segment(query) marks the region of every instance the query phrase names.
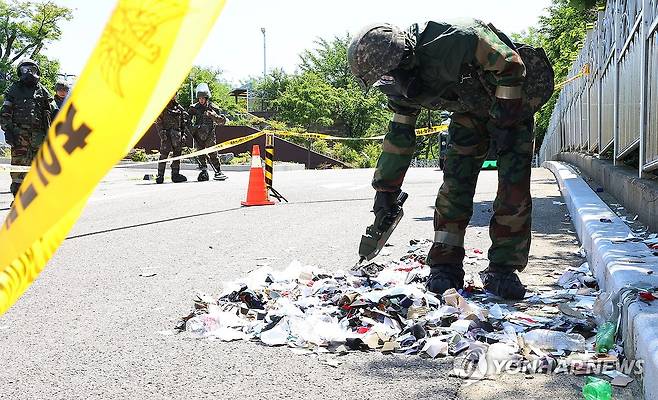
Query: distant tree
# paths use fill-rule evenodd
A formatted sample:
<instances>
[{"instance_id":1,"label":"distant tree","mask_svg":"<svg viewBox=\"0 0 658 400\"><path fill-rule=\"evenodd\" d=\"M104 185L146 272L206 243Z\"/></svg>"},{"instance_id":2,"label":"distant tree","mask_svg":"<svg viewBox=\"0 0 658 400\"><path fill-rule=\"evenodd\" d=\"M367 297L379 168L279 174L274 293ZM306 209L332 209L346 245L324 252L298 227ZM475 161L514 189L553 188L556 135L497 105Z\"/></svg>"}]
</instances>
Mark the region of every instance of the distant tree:
<instances>
[{"instance_id":1,"label":"distant tree","mask_svg":"<svg viewBox=\"0 0 658 400\"><path fill-rule=\"evenodd\" d=\"M180 104L187 108L191 103L196 102L195 93L196 88L199 83L207 83L211 92L211 101L219 107L223 111L231 115L245 111L243 104L236 104L234 98L228 95L232 89L231 85L222 78L222 70L218 68L194 66L180 87L178 93Z\"/></svg>"},{"instance_id":2,"label":"distant tree","mask_svg":"<svg viewBox=\"0 0 658 400\"><path fill-rule=\"evenodd\" d=\"M277 119L295 126L299 126L308 129L315 129L323 127L328 127L334 124L340 97L336 89L314 73L307 72L293 77L280 97L274 101L274 107L278 110Z\"/></svg>"},{"instance_id":3,"label":"distant tree","mask_svg":"<svg viewBox=\"0 0 658 400\"><path fill-rule=\"evenodd\" d=\"M350 84L355 81L351 73L347 59L347 50L350 40L349 34L341 37L337 36L330 40L320 38L315 41L315 48L303 51L300 55L300 62L299 67L302 72L311 72L319 76L326 82L334 87L347 88Z\"/></svg>"},{"instance_id":4,"label":"distant tree","mask_svg":"<svg viewBox=\"0 0 658 400\"><path fill-rule=\"evenodd\" d=\"M252 79L252 86L256 96L262 100L266 110L277 111L273 109L273 102L284 94L292 81L293 77L281 69L275 69L264 78L256 79Z\"/></svg>"},{"instance_id":5,"label":"distant tree","mask_svg":"<svg viewBox=\"0 0 658 400\"><path fill-rule=\"evenodd\" d=\"M61 23L70 20L73 12L69 8L56 5L53 1L40 1L0 0L0 90L4 91L8 81L12 77L14 68L21 59L27 58L39 59L44 62L48 60L40 56L42 50L51 42L57 40L61 37ZM45 69L50 71L55 64L46 64Z\"/></svg>"}]
</instances>

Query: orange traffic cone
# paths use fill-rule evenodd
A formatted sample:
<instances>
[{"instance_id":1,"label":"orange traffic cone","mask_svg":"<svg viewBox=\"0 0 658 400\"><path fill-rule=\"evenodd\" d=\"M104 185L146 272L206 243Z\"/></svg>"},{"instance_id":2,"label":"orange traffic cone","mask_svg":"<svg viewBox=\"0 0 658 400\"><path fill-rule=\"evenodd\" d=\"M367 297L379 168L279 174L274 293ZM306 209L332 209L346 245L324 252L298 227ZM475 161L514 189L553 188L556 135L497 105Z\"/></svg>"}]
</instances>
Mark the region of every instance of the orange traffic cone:
<instances>
[{"instance_id":1,"label":"orange traffic cone","mask_svg":"<svg viewBox=\"0 0 658 400\"><path fill-rule=\"evenodd\" d=\"M265 183L265 178L263 168L261 163L260 150L258 145L254 145L252 151L252 157L249 182L246 201L240 203L244 206L251 206L272 205L276 203L269 201L267 190Z\"/></svg>"}]
</instances>

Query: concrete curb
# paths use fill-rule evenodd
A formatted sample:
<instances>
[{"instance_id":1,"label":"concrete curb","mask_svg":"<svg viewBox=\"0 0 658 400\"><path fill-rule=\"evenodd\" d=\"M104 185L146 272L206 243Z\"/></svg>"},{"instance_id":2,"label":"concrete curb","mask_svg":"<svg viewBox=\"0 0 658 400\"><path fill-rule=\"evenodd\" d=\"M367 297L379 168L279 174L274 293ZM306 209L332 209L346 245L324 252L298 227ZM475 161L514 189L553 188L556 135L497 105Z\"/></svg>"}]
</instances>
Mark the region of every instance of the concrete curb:
<instances>
[{"instance_id":1,"label":"concrete curb","mask_svg":"<svg viewBox=\"0 0 658 400\"><path fill-rule=\"evenodd\" d=\"M658 207L656 201L658 197L658 181L650 179L640 179L637 175L637 168L632 168L620 165L613 165L612 161L600 159L580 153L565 153L558 154L560 161L566 162L577 167L582 173L593 179L622 203L627 210L639 215L640 220L654 230L658 230Z\"/></svg>"},{"instance_id":2,"label":"concrete curb","mask_svg":"<svg viewBox=\"0 0 658 400\"><path fill-rule=\"evenodd\" d=\"M633 236L629 228L591 189L584 180L577 175L573 169L561 162L549 161L542 165L551 171L556 177L578 235L586 251L590 267L602 290L606 292L616 292L628 285L649 284L658 287L658 260L644 243L620 241ZM636 301L628 307L628 312L622 316L620 327L628 359L643 360L643 384L645 399L658 399L658 305L649 305ZM601 222L602 217L612 222Z\"/></svg>"}]
</instances>

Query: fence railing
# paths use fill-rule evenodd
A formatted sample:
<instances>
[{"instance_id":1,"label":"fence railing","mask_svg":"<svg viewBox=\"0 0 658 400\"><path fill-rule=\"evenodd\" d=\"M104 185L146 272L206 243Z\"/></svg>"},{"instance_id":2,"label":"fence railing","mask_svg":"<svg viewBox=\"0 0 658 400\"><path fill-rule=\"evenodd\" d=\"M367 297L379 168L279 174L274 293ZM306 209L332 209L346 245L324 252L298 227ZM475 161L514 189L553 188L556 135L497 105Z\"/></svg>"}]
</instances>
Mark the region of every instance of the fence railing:
<instances>
[{"instance_id":1,"label":"fence railing","mask_svg":"<svg viewBox=\"0 0 658 400\"><path fill-rule=\"evenodd\" d=\"M541 161L556 159L560 152L575 151L600 155L611 151L613 161L617 163L632 154L639 154L639 176L658 168L658 0L608 0L605 9L599 12L594 29L588 32L580 53L569 71L570 78L585 70L589 70L588 74L568 84L562 89L553 112L539 155Z\"/></svg>"}]
</instances>

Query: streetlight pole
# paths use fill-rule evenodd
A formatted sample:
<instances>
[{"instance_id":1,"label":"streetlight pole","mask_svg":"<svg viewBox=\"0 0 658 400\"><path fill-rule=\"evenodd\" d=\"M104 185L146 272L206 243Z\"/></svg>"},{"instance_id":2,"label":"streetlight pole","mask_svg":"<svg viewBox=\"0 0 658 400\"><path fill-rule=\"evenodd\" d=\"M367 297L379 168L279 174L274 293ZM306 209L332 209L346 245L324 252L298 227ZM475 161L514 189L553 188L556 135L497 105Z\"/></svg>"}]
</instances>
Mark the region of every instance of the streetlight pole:
<instances>
[{"instance_id":1,"label":"streetlight pole","mask_svg":"<svg viewBox=\"0 0 658 400\"><path fill-rule=\"evenodd\" d=\"M265 80L267 72L266 65L266 32L265 28L261 28L261 31L263 35L263 77Z\"/></svg>"},{"instance_id":2,"label":"streetlight pole","mask_svg":"<svg viewBox=\"0 0 658 400\"><path fill-rule=\"evenodd\" d=\"M262 26L261 31L263 35L263 82L265 82L267 73L266 62L266 31L264 27L263 28ZM264 106L264 98L261 93L261 111L265 111Z\"/></svg>"}]
</instances>

